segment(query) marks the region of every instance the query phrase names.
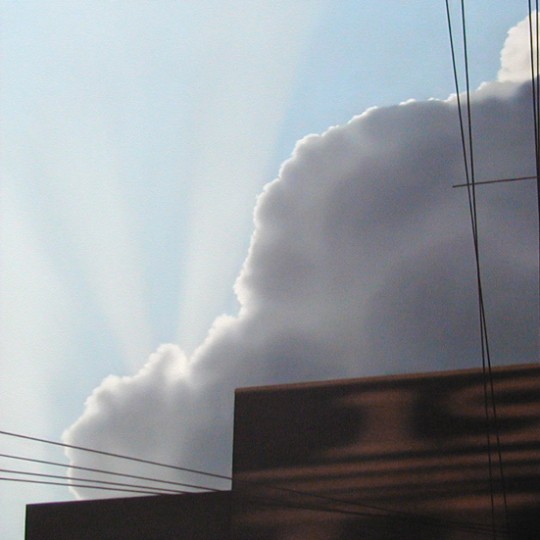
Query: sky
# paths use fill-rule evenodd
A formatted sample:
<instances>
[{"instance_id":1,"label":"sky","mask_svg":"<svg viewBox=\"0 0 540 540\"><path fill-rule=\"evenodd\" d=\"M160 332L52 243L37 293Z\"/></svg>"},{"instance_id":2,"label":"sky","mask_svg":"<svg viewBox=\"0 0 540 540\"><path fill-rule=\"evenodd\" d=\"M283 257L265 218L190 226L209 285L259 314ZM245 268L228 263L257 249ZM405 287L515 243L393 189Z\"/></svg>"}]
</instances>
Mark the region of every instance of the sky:
<instances>
[{"instance_id":1,"label":"sky","mask_svg":"<svg viewBox=\"0 0 540 540\"><path fill-rule=\"evenodd\" d=\"M201 2L1 1L0 167L2 180L0 263L0 430L71 443L226 474L230 472L233 390L239 386L480 366L473 259L466 193L451 186L464 180L444 2L386 0L330 3L325 0ZM526 2L472 2L467 12L476 160L478 179L534 174L532 130L523 25L507 33L528 15ZM495 364L537 361L537 247L533 185L525 182L484 189L479 194L480 239ZM25 504L91 496L88 490L0 481L0 537L23 538ZM0 453L67 463L62 449L0 435ZM67 456L74 465L162 475L70 451ZM65 470L1 458L1 468L63 475Z\"/></svg>"}]
</instances>

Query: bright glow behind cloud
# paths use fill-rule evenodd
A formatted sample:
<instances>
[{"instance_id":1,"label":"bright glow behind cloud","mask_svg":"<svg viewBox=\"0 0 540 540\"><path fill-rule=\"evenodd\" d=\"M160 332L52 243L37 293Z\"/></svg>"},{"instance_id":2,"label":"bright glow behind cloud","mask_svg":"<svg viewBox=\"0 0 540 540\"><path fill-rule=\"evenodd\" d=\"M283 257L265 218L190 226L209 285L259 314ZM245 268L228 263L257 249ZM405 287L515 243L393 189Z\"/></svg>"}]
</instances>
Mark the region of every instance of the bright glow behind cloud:
<instances>
[{"instance_id":1,"label":"bright glow behind cloud","mask_svg":"<svg viewBox=\"0 0 540 540\"><path fill-rule=\"evenodd\" d=\"M294 3L284 10L282 5L265 2L243 3L243 17L239 19L235 9L223 9L208 13L196 39L202 49L199 60L200 65L194 72L190 92L193 96L192 117L189 127L189 147L195 159L189 157L191 179L197 187L187 201L190 208L190 234L185 247L186 254L184 276L185 285L180 292L180 305L178 340L188 349L193 349L201 340L215 314L216 306L223 306L230 295L230 284L238 271L239 251L247 247L239 239L246 238L251 224L251 212L256 194L268 179L268 166L294 81L296 67L306 42L321 10L323 1L310 4Z\"/></svg>"},{"instance_id":2,"label":"bright glow behind cloud","mask_svg":"<svg viewBox=\"0 0 540 540\"><path fill-rule=\"evenodd\" d=\"M0 380L0 405L3 429L14 429L35 421L46 428L54 422L53 405L48 397L50 390L58 386L60 369L68 344L65 338L71 327L74 306L69 300L59 277L45 255L37 233L29 224L28 215L29 210L16 197L9 178L4 177L2 195L2 225L3 241L1 245L0 256L3 262L0 275L3 291L0 306L0 353L3 375ZM50 360L46 363L42 362L43 357Z\"/></svg>"},{"instance_id":3,"label":"bright glow behind cloud","mask_svg":"<svg viewBox=\"0 0 540 540\"><path fill-rule=\"evenodd\" d=\"M49 181L45 189L49 203L63 219L66 235L76 249L76 256L97 299L129 371L139 368L141 355L152 349L152 333L146 310L140 248L132 233L134 218L129 213L119 185L118 165L108 149L111 145L107 135L107 123L101 114L87 115L83 112L74 110L67 114L65 110L55 111L42 126L54 126L54 130L45 130L40 134L46 142L45 173ZM72 137L75 131L79 137Z\"/></svg>"},{"instance_id":4,"label":"bright glow behind cloud","mask_svg":"<svg viewBox=\"0 0 540 540\"><path fill-rule=\"evenodd\" d=\"M62 278L68 286L77 280L77 290L68 291L82 302L90 299L108 327L105 339L114 340L128 372L138 368L159 340L178 338L189 350L199 344L215 313L230 298L230 283L238 270L239 251L244 249L254 196L268 178L266 169L294 77L295 64L323 3L293 3L286 9L263 2L238 1L219 7L212 4L138 4L127 11L120 4L45 6L27 13L24 26L7 34L6 39L24 43L27 57L10 56L8 70L12 77L4 91L12 107L5 113L6 155L16 155L12 172L26 198L62 235L45 238L50 250L61 253ZM166 325L155 307L167 302L170 306ZM183 243L181 231L192 231Z\"/></svg>"},{"instance_id":5,"label":"bright glow behind cloud","mask_svg":"<svg viewBox=\"0 0 540 540\"><path fill-rule=\"evenodd\" d=\"M166 378L159 358L153 357L140 377L108 379L88 400L85 413L64 435L66 442L100 447L201 469L226 472L230 465L234 387L318 379L474 366L480 363L473 258L466 194L450 187L464 176L455 97L445 101L410 102L397 106L370 110L350 122L299 142L291 159L284 164L276 181L268 185L256 204L256 227L249 253L235 288L242 306L240 316L218 319L205 342L191 355L189 369L179 377ZM537 301L534 184L507 184L479 193L480 240L494 364L536 360ZM490 83L474 93L472 100L478 178L497 178L530 174L534 167L529 85ZM73 462L104 466L101 460L68 451ZM168 365L171 347L158 352Z\"/></svg>"},{"instance_id":6,"label":"bright glow behind cloud","mask_svg":"<svg viewBox=\"0 0 540 540\"><path fill-rule=\"evenodd\" d=\"M1 429L15 432L34 423L45 432L49 430L58 433L65 419L58 418L56 401L70 382L65 374L64 360L72 345L67 337L72 332L75 309L58 274L48 258L38 232L32 225L31 210L16 195L16 188L8 175L3 175L2 182L1 218L2 240L0 247L0 281L2 288L0 303L0 360L1 364L0 393ZM24 513L21 509L21 501L28 500L28 488L23 483L7 486L5 482L0 490L0 505L2 512L0 523L0 535L4 538L22 538L24 523ZM60 449L35 447L30 451L24 442L3 437L2 453L27 456L35 459L62 460ZM33 485L31 495L33 501L66 498L66 488L55 488L53 492L48 487ZM8 521L12 517L17 521L10 530ZM3 462L2 468L13 468L13 463Z\"/></svg>"}]
</instances>

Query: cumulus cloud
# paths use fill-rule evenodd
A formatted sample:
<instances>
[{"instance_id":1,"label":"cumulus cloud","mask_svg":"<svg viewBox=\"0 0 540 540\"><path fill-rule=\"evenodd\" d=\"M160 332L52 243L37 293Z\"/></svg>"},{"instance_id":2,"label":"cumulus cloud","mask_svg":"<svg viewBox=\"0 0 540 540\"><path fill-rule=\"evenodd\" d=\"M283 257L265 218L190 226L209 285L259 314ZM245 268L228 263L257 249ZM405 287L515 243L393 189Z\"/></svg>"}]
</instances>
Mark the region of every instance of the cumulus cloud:
<instances>
[{"instance_id":1,"label":"cumulus cloud","mask_svg":"<svg viewBox=\"0 0 540 540\"><path fill-rule=\"evenodd\" d=\"M409 102L391 107L370 109L344 125L301 140L277 177L259 196L254 214L255 228L250 249L234 288L241 306L238 316L218 317L202 345L187 359L176 345L163 345L135 377L109 377L88 399L84 414L64 433L64 441L227 474L231 467L233 391L240 386L480 366L474 263L466 191L451 186L464 180L455 96L444 101ZM520 182L478 187L480 246L494 364L535 361L537 352L537 251L534 182ZM477 180L531 175L534 171L530 85L507 82L486 83L471 96ZM68 451L75 464L106 467L105 459Z\"/></svg>"},{"instance_id":2,"label":"cumulus cloud","mask_svg":"<svg viewBox=\"0 0 540 540\"><path fill-rule=\"evenodd\" d=\"M531 59L530 36L530 25L528 17L509 30L504 46L501 52L501 67L498 74L498 80L503 81L519 82L531 79ZM536 36L536 11L531 18L533 36ZM534 48L532 53L536 54L536 48Z\"/></svg>"}]
</instances>

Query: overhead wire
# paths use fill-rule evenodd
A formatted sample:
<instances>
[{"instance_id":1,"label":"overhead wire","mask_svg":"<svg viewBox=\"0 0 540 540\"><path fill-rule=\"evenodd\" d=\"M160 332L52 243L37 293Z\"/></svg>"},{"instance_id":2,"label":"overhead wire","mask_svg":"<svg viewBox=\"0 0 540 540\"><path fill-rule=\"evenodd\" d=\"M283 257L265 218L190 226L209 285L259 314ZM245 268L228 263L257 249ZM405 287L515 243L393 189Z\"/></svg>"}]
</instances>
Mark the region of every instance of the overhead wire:
<instances>
[{"instance_id":1,"label":"overhead wire","mask_svg":"<svg viewBox=\"0 0 540 540\"><path fill-rule=\"evenodd\" d=\"M230 476L174 465L132 456L100 450L97 449L63 443L51 440L3 430L0 430L0 435L2 435L38 442L55 446L77 450L104 456L127 460L133 462L156 466L189 473L201 475L207 477L227 480L231 480Z\"/></svg>"},{"instance_id":2,"label":"overhead wire","mask_svg":"<svg viewBox=\"0 0 540 540\"><path fill-rule=\"evenodd\" d=\"M480 260L476 191L471 97L465 9L464 0L460 2L466 94L467 138L465 134L464 122L460 94L459 81L449 1L445 0L448 30L449 34L460 130L468 200L472 231L476 274L479 315L480 336L484 394L484 408L486 420L486 434L488 450L488 466L493 533L495 537L495 509L494 478L492 452L490 410L489 402L491 401L491 413L493 420L504 509L505 520L508 527L508 516L506 490L499 430L488 332Z\"/></svg>"},{"instance_id":3,"label":"overhead wire","mask_svg":"<svg viewBox=\"0 0 540 540\"><path fill-rule=\"evenodd\" d=\"M307 492L293 488L264 483L256 486L265 489L271 489L310 498L329 503L356 507L371 511L370 512L339 509L335 509L335 507L316 507L328 511L339 511L339 513L347 513L355 515L374 517L389 517L403 519L405 520L410 519L416 522L421 522L431 526L472 530L476 530L484 532L491 532L491 528L481 523L472 522L461 520L453 520L420 514L416 512L410 512L364 502L356 500L354 501L342 499L319 493ZM254 496L278 504L281 499L276 499L267 497ZM235 478L235 482L242 483L251 488L254 486L250 481L240 481ZM497 528L498 533L507 532L507 529ZM247 491L235 489L236 492L241 494ZM307 510L312 507L303 505Z\"/></svg>"},{"instance_id":4,"label":"overhead wire","mask_svg":"<svg viewBox=\"0 0 540 540\"><path fill-rule=\"evenodd\" d=\"M65 482L55 482L36 480L26 479L22 478L0 477L0 481L37 484L67 487L77 487L89 489L96 489L104 491L124 492L151 495L159 495L156 492L144 489L145 490L122 488L105 488L101 486L95 486L82 484L82 485Z\"/></svg>"},{"instance_id":5,"label":"overhead wire","mask_svg":"<svg viewBox=\"0 0 540 540\"><path fill-rule=\"evenodd\" d=\"M471 188L471 175L468 156L461 100L461 94L459 82L451 16L450 12L449 1L445 0L448 27L456 95L460 134L464 165L469 208L471 219L477 278L478 285L479 262L477 256L478 251L477 246L478 242L476 214L473 202L474 198ZM493 477L493 469L491 455L491 446L488 413L486 397L487 393L486 385L484 376L484 400L487 428L488 460L489 481L490 493L490 502L492 525L495 529L495 507ZM485 355L482 317L480 314L481 350L483 371L485 376ZM481 294L478 290L480 312L482 311Z\"/></svg>"},{"instance_id":6,"label":"overhead wire","mask_svg":"<svg viewBox=\"0 0 540 540\"><path fill-rule=\"evenodd\" d=\"M499 183L505 183L521 181L528 180L536 180L538 176L524 176L518 177L502 178L489 180L479 181L475 180L475 186L492 184ZM469 185L466 183L459 184L455 184L451 187L455 188L462 187L466 187Z\"/></svg>"},{"instance_id":7,"label":"overhead wire","mask_svg":"<svg viewBox=\"0 0 540 540\"><path fill-rule=\"evenodd\" d=\"M468 53L465 8L465 0L461 0L462 29L467 105L469 148L469 156L472 202L475 227L475 255L477 274L477 282L480 318L485 353L482 357L484 375L487 367L487 376L483 376L489 389L496 443L496 449L498 461L505 520L508 526L508 510L503 462L500 438L500 434L495 395L489 339L483 289L483 282L480 269L481 268L480 259L476 191L473 136L472 126L471 95L469 73ZM485 402L487 430L488 438L490 433L489 418L489 399L485 390L486 397Z\"/></svg>"},{"instance_id":8,"label":"overhead wire","mask_svg":"<svg viewBox=\"0 0 540 540\"><path fill-rule=\"evenodd\" d=\"M157 483L161 483L183 487L208 491L220 491L220 490L206 486L156 478L131 474L123 472L116 472L108 470L63 463L26 457L0 453L0 458L10 459L22 461L66 468L109 475L113 476L117 476Z\"/></svg>"},{"instance_id":9,"label":"overhead wire","mask_svg":"<svg viewBox=\"0 0 540 540\"><path fill-rule=\"evenodd\" d=\"M383 520L382 524L390 527L395 525L387 518L391 518L400 521L413 521L416 527L423 526L431 528L459 530L491 535L491 527L487 527L481 523L452 520L410 512L381 510L381 513L377 513L340 508L317 505L313 503L308 504L291 501L284 502L283 499L277 499L272 497L255 495L252 495L248 498L242 497L242 503L255 504L260 504L263 506L276 506L284 508L291 508L305 510L321 511L331 513L335 513L374 519L379 518ZM359 506L371 509L377 509L377 507L365 505L360 505L353 501L343 501L330 498L329 499L339 503L351 506ZM500 528L496 530L498 534L506 534L508 530ZM320 496L321 500L329 497ZM313 496L313 494L303 494ZM265 485L261 487L269 487Z\"/></svg>"},{"instance_id":10,"label":"overhead wire","mask_svg":"<svg viewBox=\"0 0 540 540\"><path fill-rule=\"evenodd\" d=\"M537 126L537 133L540 129L540 54L540 49L539 45L540 41L539 12L539 1L535 0L535 7L536 39L535 41L536 75L535 79L537 91L536 94L536 111L535 122ZM538 257L539 272L538 276L539 308L539 321L538 344L538 350L540 353L540 134L537 141L536 163L537 169L537 204L538 226L538 238L539 242Z\"/></svg>"},{"instance_id":11,"label":"overhead wire","mask_svg":"<svg viewBox=\"0 0 540 540\"><path fill-rule=\"evenodd\" d=\"M531 0L528 1L529 41L531 72L531 83L533 115L536 176L537 209L538 223L538 290L539 294L538 311L539 326L537 330L537 350L540 355L540 126L540 58L539 35L539 13L538 0L535 3L535 13L534 20L535 24L533 26L533 13Z\"/></svg>"},{"instance_id":12,"label":"overhead wire","mask_svg":"<svg viewBox=\"0 0 540 540\"><path fill-rule=\"evenodd\" d=\"M162 488L138 485L133 484L93 479L68 476L63 476L43 473L39 473L28 471L24 471L13 469L0 468L0 473L4 473L45 478L59 479L78 482L90 482L91 484L83 486L88 487L98 487L105 490L109 489L109 486L118 486L139 489L147 489L157 494L185 494L189 492L168 488Z\"/></svg>"},{"instance_id":13,"label":"overhead wire","mask_svg":"<svg viewBox=\"0 0 540 540\"><path fill-rule=\"evenodd\" d=\"M326 502L326 506L317 507L329 512L347 513L362 515L367 513L351 510L338 509L327 504L352 506L366 510L379 512L378 516L391 516L403 519L412 519L425 521L433 526L483 530L484 525L472 522L444 520L398 510L355 501L349 501L317 493L303 491L296 489L267 483L255 486L279 491ZM15 481L41 484L42 483L62 486L127 492L152 495L161 495L164 491L156 491L161 488L126 484L124 489L68 482L64 483L55 483L33 480L0 477L0 481ZM212 477L218 476L223 479L233 480L232 476L218 475L205 471L192 469L109 452L102 451L77 445L78 450L101 454L131 461L155 465ZM73 445L27 435L0 430L0 435L10 436L57 446L73 448ZM283 507L291 506L291 501L286 502L281 499L257 496L258 502L280 503ZM51 462L7 454L0 454L0 457L6 457L46 464L56 464L58 462ZM250 481L241 480L234 478L235 483L245 487L253 488L255 484ZM76 468L95 472L110 473L102 469L96 469L77 466ZM149 477L139 477L135 475L125 475L145 480ZM208 491L221 492L222 490L207 488ZM307 509L312 509L312 505L302 504ZM101 482L103 481L86 479L84 481ZM246 493L246 491L234 489L238 493ZM123 476L125 473L111 473ZM67 467L66 463L57 465ZM76 481L83 480L72 478ZM297 507L299 503L294 503ZM160 481L155 479L151 481Z\"/></svg>"},{"instance_id":14,"label":"overhead wire","mask_svg":"<svg viewBox=\"0 0 540 540\"><path fill-rule=\"evenodd\" d=\"M357 516L367 518L381 518L383 526L390 527L394 524L388 520L388 516L401 520L414 520L415 525L425 526L431 528L470 531L480 534L492 534L480 523L460 521L450 521L433 517L414 514L407 514L387 511L384 513L378 514L303 503L297 503L274 498L255 496L251 495L246 501L245 497L242 501L252 504L259 504L265 506L277 506L281 508L288 508ZM158 496L171 496L178 495L182 493L169 493L157 492L144 487L135 489L128 487L108 487L85 484L76 484L64 482L56 482L41 480L33 480L24 478L0 477L0 481L71 487L77 487L87 489L96 489L102 491L122 492ZM29 473L35 476L55 476L51 475L41 475L34 473ZM501 534L505 533L505 529L498 529ZM348 503L355 506L355 503Z\"/></svg>"}]
</instances>

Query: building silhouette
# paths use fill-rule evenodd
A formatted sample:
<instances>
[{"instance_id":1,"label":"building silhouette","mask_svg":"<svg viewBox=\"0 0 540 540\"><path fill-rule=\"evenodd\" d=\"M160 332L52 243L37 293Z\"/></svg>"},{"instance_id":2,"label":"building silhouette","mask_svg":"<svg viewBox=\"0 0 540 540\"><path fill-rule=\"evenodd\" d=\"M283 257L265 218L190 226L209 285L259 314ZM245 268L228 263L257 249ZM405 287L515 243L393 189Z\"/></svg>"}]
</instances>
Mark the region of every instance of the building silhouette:
<instances>
[{"instance_id":1,"label":"building silhouette","mask_svg":"<svg viewBox=\"0 0 540 540\"><path fill-rule=\"evenodd\" d=\"M26 539L161 539L186 538L226 540L357 539L540 539L540 365L520 365L493 369L491 379L481 369L356 379L240 389L235 393L235 406L232 486L231 491L27 505Z\"/></svg>"}]
</instances>

